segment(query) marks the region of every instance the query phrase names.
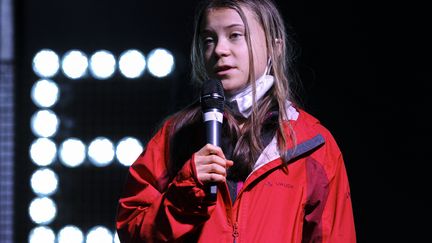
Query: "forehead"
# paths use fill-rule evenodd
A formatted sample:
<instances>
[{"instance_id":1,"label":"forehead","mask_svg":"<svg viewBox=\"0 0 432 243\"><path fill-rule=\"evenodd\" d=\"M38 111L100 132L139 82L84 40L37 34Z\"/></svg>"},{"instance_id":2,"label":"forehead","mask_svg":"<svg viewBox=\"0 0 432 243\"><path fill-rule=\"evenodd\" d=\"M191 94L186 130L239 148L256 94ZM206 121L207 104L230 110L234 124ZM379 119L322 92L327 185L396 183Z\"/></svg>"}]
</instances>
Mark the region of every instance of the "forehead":
<instances>
[{"instance_id":1,"label":"forehead","mask_svg":"<svg viewBox=\"0 0 432 243\"><path fill-rule=\"evenodd\" d=\"M236 9L227 7L214 7L206 10L204 14L201 26L201 29L211 27L233 25L245 25L239 13ZM242 11L247 21L250 25L250 23L256 22L256 19L249 9L245 7L241 7L241 11Z\"/></svg>"},{"instance_id":2,"label":"forehead","mask_svg":"<svg viewBox=\"0 0 432 243\"><path fill-rule=\"evenodd\" d=\"M225 8L211 8L206 11L203 18L202 25L201 27L204 28L213 27L224 26L228 24L239 24L243 25L243 22L238 12L235 10L231 8L227 8L223 7Z\"/></svg>"}]
</instances>

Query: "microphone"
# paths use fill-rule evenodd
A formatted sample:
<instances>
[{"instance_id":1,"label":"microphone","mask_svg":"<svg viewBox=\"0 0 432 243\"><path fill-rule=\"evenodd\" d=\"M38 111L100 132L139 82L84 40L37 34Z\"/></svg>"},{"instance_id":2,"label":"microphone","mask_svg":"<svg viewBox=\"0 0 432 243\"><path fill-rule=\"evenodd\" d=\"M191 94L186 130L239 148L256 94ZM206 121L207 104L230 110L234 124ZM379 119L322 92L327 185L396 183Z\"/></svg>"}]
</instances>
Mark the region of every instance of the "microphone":
<instances>
[{"instance_id":1,"label":"microphone","mask_svg":"<svg viewBox=\"0 0 432 243\"><path fill-rule=\"evenodd\" d=\"M221 142L221 135L223 119L223 114L224 102L225 98L222 84L220 80L212 79L205 82L202 87L200 101L203 114L203 118L206 134L207 143L209 143L216 146L220 146ZM210 198L216 201L217 188L216 184L210 184Z\"/></svg>"}]
</instances>

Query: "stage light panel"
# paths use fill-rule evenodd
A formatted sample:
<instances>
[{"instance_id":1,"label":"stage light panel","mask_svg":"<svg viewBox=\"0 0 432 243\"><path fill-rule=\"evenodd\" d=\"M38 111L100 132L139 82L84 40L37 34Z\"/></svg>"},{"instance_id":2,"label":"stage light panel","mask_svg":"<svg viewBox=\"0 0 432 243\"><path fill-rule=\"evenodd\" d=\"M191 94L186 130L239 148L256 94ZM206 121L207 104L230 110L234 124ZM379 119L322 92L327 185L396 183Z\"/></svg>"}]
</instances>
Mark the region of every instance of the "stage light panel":
<instances>
[{"instance_id":1,"label":"stage light panel","mask_svg":"<svg viewBox=\"0 0 432 243\"><path fill-rule=\"evenodd\" d=\"M116 67L116 61L113 54L110 52L106 50L96 51L91 57L90 60L90 66L89 68L91 73L94 78L99 79L106 79L110 77L114 74Z\"/></svg>"},{"instance_id":2,"label":"stage light panel","mask_svg":"<svg viewBox=\"0 0 432 243\"><path fill-rule=\"evenodd\" d=\"M115 155L114 146L112 142L108 139L104 137L96 137L90 144L88 148L88 155L90 160L95 166L100 167L106 166L110 164L113 160Z\"/></svg>"},{"instance_id":3,"label":"stage light panel","mask_svg":"<svg viewBox=\"0 0 432 243\"><path fill-rule=\"evenodd\" d=\"M77 50L71 50L66 53L62 59L61 68L63 72L68 78L73 79L77 79L82 78L87 74L88 64L88 59L85 53L81 51Z\"/></svg>"},{"instance_id":4,"label":"stage light panel","mask_svg":"<svg viewBox=\"0 0 432 243\"><path fill-rule=\"evenodd\" d=\"M156 77L161 78L162 78L168 75L173 71L174 67L174 58L172 54L167 50L162 48L158 48L153 50L148 54L148 69L151 74Z\"/></svg>"},{"instance_id":5,"label":"stage light panel","mask_svg":"<svg viewBox=\"0 0 432 243\"><path fill-rule=\"evenodd\" d=\"M30 180L31 187L34 193L39 196L49 196L56 192L56 191L58 187L58 178L57 174L50 169L48 168L42 168L34 172Z\"/></svg>"},{"instance_id":6,"label":"stage light panel","mask_svg":"<svg viewBox=\"0 0 432 243\"><path fill-rule=\"evenodd\" d=\"M119 62L119 69L122 75L128 78L134 79L140 77L144 73L146 65L145 55L141 52L137 50L132 49L124 52L120 55Z\"/></svg>"},{"instance_id":7,"label":"stage light panel","mask_svg":"<svg viewBox=\"0 0 432 243\"><path fill-rule=\"evenodd\" d=\"M31 92L31 96L33 103L37 106L41 108L49 108L55 104L58 101L60 92L57 84L54 82L50 80L46 79L42 79L35 83L32 88Z\"/></svg>"},{"instance_id":8,"label":"stage light panel","mask_svg":"<svg viewBox=\"0 0 432 243\"><path fill-rule=\"evenodd\" d=\"M40 137L50 137L56 134L59 126L60 121L59 120L56 114L52 111L48 109L44 109L46 110L40 110L34 113L34 114L31 119L31 129L34 135Z\"/></svg>"},{"instance_id":9,"label":"stage light panel","mask_svg":"<svg viewBox=\"0 0 432 243\"><path fill-rule=\"evenodd\" d=\"M38 197L33 200L30 204L29 209L29 214L32 221L37 224L41 224L45 225L51 223L54 219L56 217L57 211L56 205L53 200L47 197Z\"/></svg>"},{"instance_id":10,"label":"stage light panel","mask_svg":"<svg viewBox=\"0 0 432 243\"><path fill-rule=\"evenodd\" d=\"M116 155L117 159L122 165L126 166L130 166L138 157L142 152L143 151L143 147L140 141L135 138L131 137L126 137L119 141L117 146L116 149Z\"/></svg>"},{"instance_id":11,"label":"stage light panel","mask_svg":"<svg viewBox=\"0 0 432 243\"><path fill-rule=\"evenodd\" d=\"M106 227L102 226L96 226L92 228L91 228L88 233L86 237L86 243L112 243L113 241L113 235Z\"/></svg>"},{"instance_id":12,"label":"stage light panel","mask_svg":"<svg viewBox=\"0 0 432 243\"><path fill-rule=\"evenodd\" d=\"M58 55L52 50L48 49L42 49L35 55L32 62L32 66L33 70L39 77L44 78L49 78L54 76L58 71L60 66L59 59Z\"/></svg>"},{"instance_id":13,"label":"stage light panel","mask_svg":"<svg viewBox=\"0 0 432 243\"><path fill-rule=\"evenodd\" d=\"M82 231L77 227L73 225L66 225L68 226L64 226L59 232L57 236L57 243L83 243L84 241L84 235Z\"/></svg>"},{"instance_id":14,"label":"stage light panel","mask_svg":"<svg viewBox=\"0 0 432 243\"><path fill-rule=\"evenodd\" d=\"M70 138L62 142L59 148L59 154L60 162L66 166L69 167L76 167L80 165L85 161L86 155L86 148L84 143L80 140L76 138Z\"/></svg>"},{"instance_id":15,"label":"stage light panel","mask_svg":"<svg viewBox=\"0 0 432 243\"><path fill-rule=\"evenodd\" d=\"M55 236L54 231L50 228L46 226L39 226L31 230L28 241L30 243L55 243Z\"/></svg>"},{"instance_id":16,"label":"stage light panel","mask_svg":"<svg viewBox=\"0 0 432 243\"><path fill-rule=\"evenodd\" d=\"M39 138L32 142L32 143L30 147L30 152L29 150L30 157L35 164L39 166L47 166L54 162L55 158L56 158L57 150L56 144L50 139L46 138Z\"/></svg>"}]
</instances>

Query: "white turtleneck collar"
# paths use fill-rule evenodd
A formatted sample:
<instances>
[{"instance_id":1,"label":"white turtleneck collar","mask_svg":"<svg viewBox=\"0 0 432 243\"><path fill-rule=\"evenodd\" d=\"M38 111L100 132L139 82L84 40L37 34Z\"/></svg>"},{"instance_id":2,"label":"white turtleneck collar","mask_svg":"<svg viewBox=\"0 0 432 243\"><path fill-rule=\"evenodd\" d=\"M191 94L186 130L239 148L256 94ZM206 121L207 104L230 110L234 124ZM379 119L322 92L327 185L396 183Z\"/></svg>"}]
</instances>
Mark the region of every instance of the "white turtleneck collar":
<instances>
[{"instance_id":1,"label":"white turtleneck collar","mask_svg":"<svg viewBox=\"0 0 432 243\"><path fill-rule=\"evenodd\" d=\"M239 114L246 118L250 116L252 112L253 95L252 88L252 84L249 84L244 90L238 93L231 97L228 97L227 100L234 112ZM273 86L274 82L274 76L266 74L266 71L263 76L262 76L255 82L256 86L256 94L255 101L260 100L269 89Z\"/></svg>"}]
</instances>

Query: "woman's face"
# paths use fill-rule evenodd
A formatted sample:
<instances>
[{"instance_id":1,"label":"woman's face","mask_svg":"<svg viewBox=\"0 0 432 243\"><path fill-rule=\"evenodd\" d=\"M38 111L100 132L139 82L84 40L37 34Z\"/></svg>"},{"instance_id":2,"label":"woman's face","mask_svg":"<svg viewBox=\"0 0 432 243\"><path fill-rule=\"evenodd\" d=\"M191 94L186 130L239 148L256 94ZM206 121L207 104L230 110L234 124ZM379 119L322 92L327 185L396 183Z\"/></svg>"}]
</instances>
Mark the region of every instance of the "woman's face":
<instances>
[{"instance_id":1,"label":"woman's face","mask_svg":"<svg viewBox=\"0 0 432 243\"><path fill-rule=\"evenodd\" d=\"M214 8L207 11L201 29L201 41L203 42L205 63L206 69L210 78L215 78L221 80L226 93L233 95L242 90L248 83L248 78L250 70L249 63L249 53L245 33L245 26L240 16L234 9L226 8ZM267 52L265 35L263 29L251 12L246 8L242 8L248 22L250 30L251 44L254 63L254 73L256 79L263 75L267 64Z\"/></svg>"}]
</instances>

